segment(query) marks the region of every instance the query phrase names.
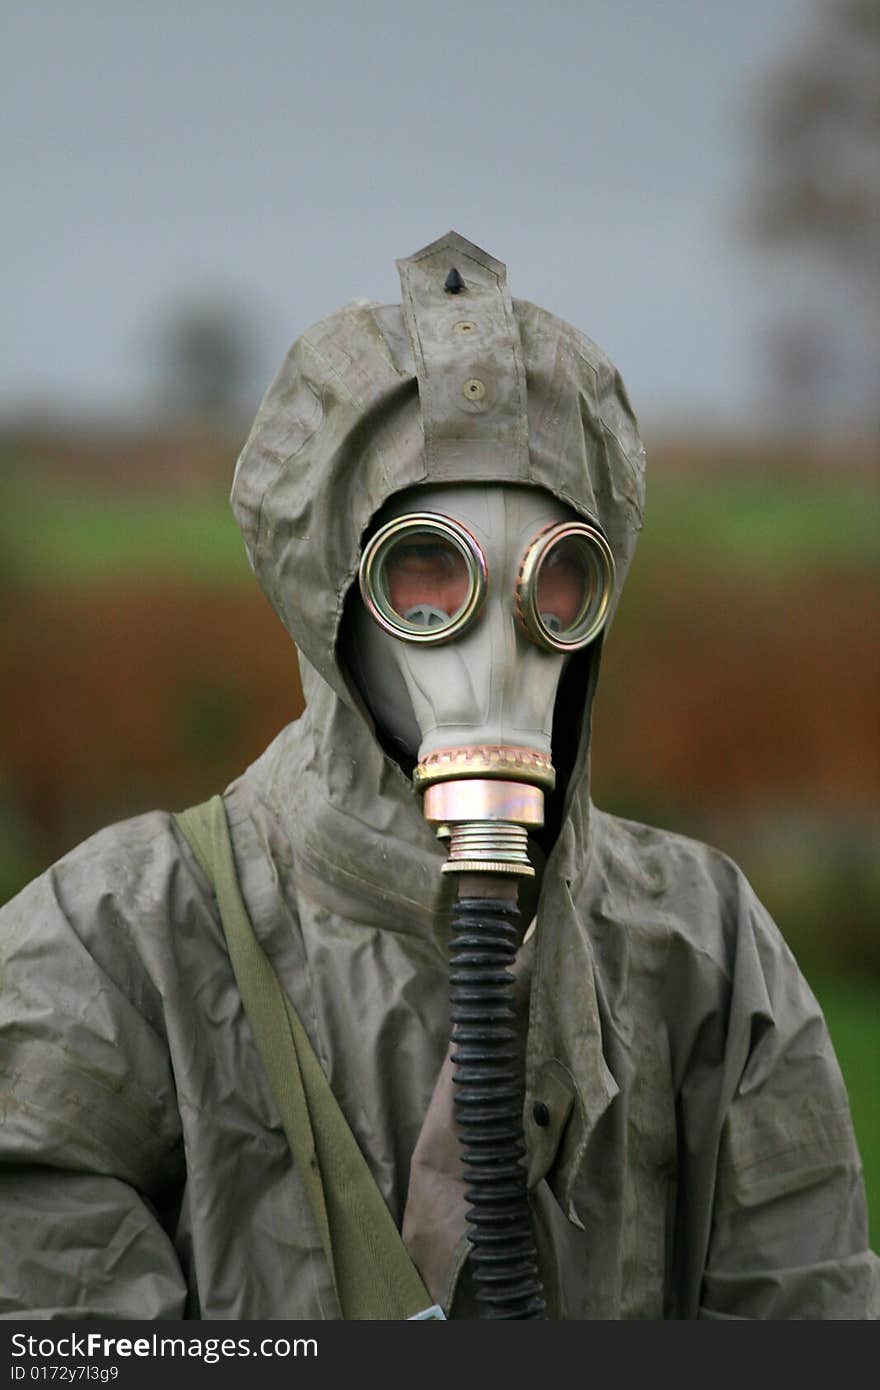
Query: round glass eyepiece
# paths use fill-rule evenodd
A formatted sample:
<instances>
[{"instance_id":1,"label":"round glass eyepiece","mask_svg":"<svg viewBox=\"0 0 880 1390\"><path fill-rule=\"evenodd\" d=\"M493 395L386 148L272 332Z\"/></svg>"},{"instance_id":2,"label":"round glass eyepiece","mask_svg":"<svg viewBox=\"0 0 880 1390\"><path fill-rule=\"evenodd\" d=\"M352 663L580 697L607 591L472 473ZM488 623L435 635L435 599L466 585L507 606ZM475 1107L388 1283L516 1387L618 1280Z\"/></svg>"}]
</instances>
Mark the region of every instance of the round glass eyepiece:
<instances>
[{"instance_id":1,"label":"round glass eyepiece","mask_svg":"<svg viewBox=\"0 0 880 1390\"><path fill-rule=\"evenodd\" d=\"M440 643L460 634L480 610L485 597L487 578L486 559L476 539L459 523L438 513L412 513L392 520L376 532L364 549L359 572L360 591L371 616L387 631L400 639L422 643Z\"/></svg>"},{"instance_id":2,"label":"round glass eyepiece","mask_svg":"<svg viewBox=\"0 0 880 1390\"><path fill-rule=\"evenodd\" d=\"M521 624L530 639L546 649L565 652L577 650L587 645L599 634L607 618L614 581L614 561L608 542L597 529L583 522L565 522L552 525L538 535L526 552L517 582L516 607Z\"/></svg>"}]
</instances>

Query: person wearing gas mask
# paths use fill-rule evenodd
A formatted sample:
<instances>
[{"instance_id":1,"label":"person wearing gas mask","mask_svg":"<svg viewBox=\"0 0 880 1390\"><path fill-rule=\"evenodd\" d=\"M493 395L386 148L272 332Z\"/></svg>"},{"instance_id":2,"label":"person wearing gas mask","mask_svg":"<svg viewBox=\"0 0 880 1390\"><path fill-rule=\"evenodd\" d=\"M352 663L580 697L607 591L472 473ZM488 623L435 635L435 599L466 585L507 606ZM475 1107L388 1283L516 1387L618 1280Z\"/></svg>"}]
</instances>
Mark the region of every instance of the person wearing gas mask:
<instances>
[{"instance_id":1,"label":"person wearing gas mask","mask_svg":"<svg viewBox=\"0 0 880 1390\"><path fill-rule=\"evenodd\" d=\"M174 1319L493 1318L497 1319L876 1318L879 1261L868 1245L864 1187L845 1089L821 1012L775 926L736 866L716 849L599 811L590 798L590 728L601 653L641 525L645 460L625 388L606 356L569 324L509 293L504 265L453 232L399 263L402 305L354 301L301 336L266 394L236 469L231 499L256 576L299 649L306 709L247 770L206 807L140 816L100 832L36 880L3 910L0 1060L7 1094L0 1131L4 1178L2 1316Z\"/></svg>"}]
</instances>

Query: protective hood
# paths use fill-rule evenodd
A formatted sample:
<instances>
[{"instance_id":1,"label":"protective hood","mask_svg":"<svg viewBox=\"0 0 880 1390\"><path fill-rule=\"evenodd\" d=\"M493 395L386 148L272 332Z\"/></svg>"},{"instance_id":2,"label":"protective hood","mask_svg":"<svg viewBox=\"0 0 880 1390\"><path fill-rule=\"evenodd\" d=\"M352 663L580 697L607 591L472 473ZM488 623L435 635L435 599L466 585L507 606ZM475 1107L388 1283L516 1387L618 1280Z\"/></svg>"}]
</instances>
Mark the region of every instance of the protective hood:
<instances>
[{"instance_id":1,"label":"protective hood","mask_svg":"<svg viewBox=\"0 0 880 1390\"><path fill-rule=\"evenodd\" d=\"M365 532L379 509L396 492L421 485L494 481L542 488L602 529L612 548L616 567L615 608L641 523L644 489L644 452L623 383L607 357L577 329L529 302L510 299L504 265L453 231L399 263L402 306L357 300L312 327L295 343L265 396L236 468L231 500L255 575L299 649L309 720L323 731L324 792L337 802L352 793L351 781L339 772L338 749L357 766L358 814L374 825L388 820L376 798L406 799L345 672L339 640L346 597L356 577ZM586 833L589 801L589 719L598 668L598 643L575 703L581 729L567 796L567 820ZM420 809L413 797L407 811L418 818Z\"/></svg>"}]
</instances>

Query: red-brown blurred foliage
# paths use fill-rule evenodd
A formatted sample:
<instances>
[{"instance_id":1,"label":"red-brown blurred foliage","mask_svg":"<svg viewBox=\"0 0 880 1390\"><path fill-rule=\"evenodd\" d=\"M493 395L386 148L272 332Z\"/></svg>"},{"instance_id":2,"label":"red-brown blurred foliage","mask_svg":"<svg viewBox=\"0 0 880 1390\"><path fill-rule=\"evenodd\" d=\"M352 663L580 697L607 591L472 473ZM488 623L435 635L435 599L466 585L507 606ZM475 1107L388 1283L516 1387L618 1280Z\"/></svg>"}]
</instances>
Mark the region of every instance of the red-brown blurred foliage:
<instances>
[{"instance_id":1,"label":"red-brown blurred foliage","mask_svg":"<svg viewBox=\"0 0 880 1390\"><path fill-rule=\"evenodd\" d=\"M11 733L4 754L7 797L38 831L43 853L54 857L108 816L120 816L161 805L174 810L194 796L211 793L233 778L303 706L294 647L260 591L210 590L140 581L125 586L97 584L57 592L27 589L7 598L1 617L4 638L0 654L0 723Z\"/></svg>"},{"instance_id":2,"label":"red-brown blurred foliage","mask_svg":"<svg viewBox=\"0 0 880 1390\"><path fill-rule=\"evenodd\" d=\"M220 788L246 766L303 706L294 646L259 590L179 588L144 581L111 589L99 584L56 592L27 590L8 598L2 617L4 639L0 653L0 720L11 735L4 753L8 795L39 831L46 853L62 853L70 839L107 817L157 805L173 806ZM880 666L871 614L878 601L869 577L847 576L832 586L817 577L766 587L681 573L668 576L662 592L643 597L643 611L619 618L606 645L595 720L594 756L600 799L616 790L681 807L723 808L744 814L768 799L813 806L830 813L872 811L880 782L876 717L880 702Z\"/></svg>"},{"instance_id":3,"label":"red-brown blurred foliage","mask_svg":"<svg viewBox=\"0 0 880 1390\"><path fill-rule=\"evenodd\" d=\"M766 586L758 576L726 583L718 576L681 571L668 575L662 591L645 599L651 611L628 615L609 633L597 703L594 760L607 787L666 788L665 799L746 814L765 803L809 805L826 814L861 814L876 811L880 772L877 713L880 708L880 660L877 649L878 592L870 575L808 576Z\"/></svg>"}]
</instances>

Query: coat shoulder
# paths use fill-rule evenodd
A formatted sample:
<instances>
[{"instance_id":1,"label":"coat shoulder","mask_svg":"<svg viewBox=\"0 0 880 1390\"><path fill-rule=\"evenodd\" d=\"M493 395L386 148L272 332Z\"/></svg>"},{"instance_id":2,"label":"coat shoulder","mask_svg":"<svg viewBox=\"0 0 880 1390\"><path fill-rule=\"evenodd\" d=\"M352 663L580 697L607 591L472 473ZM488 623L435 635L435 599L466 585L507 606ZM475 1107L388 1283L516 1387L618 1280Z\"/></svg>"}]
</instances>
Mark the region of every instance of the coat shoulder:
<instances>
[{"instance_id":1,"label":"coat shoulder","mask_svg":"<svg viewBox=\"0 0 880 1390\"><path fill-rule=\"evenodd\" d=\"M170 812L151 811L102 828L62 856L0 909L0 954L9 962L26 959L38 951L43 958L91 959L103 975L113 980L154 1026L162 1015L162 980L173 954L173 933L186 929L187 922L212 916L212 891Z\"/></svg>"},{"instance_id":2,"label":"coat shoulder","mask_svg":"<svg viewBox=\"0 0 880 1390\"><path fill-rule=\"evenodd\" d=\"M724 975L731 972L743 934L760 938L767 949L789 954L781 933L741 867L724 851L689 836L601 811L595 811L592 883L599 912L626 920L628 924L652 936L659 935L715 964Z\"/></svg>"}]
</instances>

